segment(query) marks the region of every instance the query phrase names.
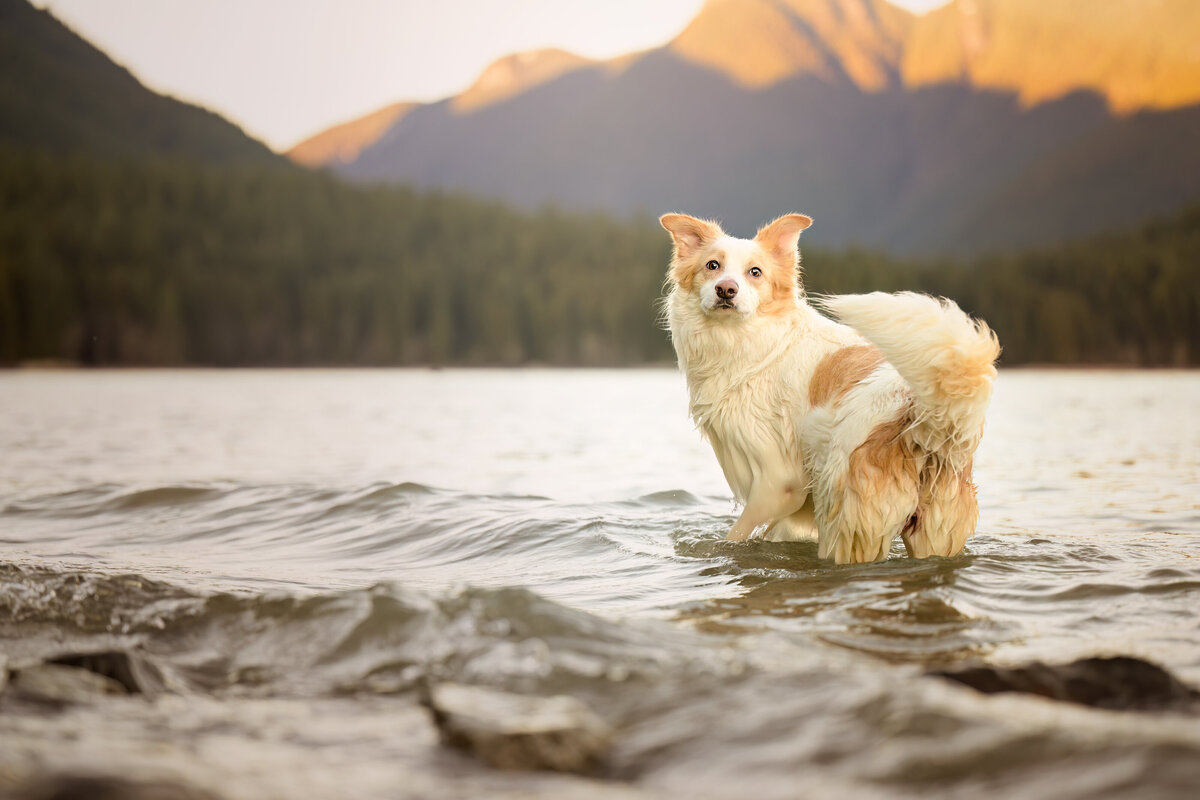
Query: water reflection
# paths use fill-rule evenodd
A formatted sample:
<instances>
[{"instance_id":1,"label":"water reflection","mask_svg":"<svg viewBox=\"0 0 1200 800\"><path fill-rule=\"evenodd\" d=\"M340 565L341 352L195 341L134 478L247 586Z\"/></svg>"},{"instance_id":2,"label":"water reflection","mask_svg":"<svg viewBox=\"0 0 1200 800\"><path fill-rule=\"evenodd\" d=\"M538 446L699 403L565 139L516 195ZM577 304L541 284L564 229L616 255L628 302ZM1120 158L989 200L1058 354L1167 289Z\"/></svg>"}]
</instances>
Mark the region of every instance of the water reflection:
<instances>
[{"instance_id":1,"label":"water reflection","mask_svg":"<svg viewBox=\"0 0 1200 800\"><path fill-rule=\"evenodd\" d=\"M761 542L733 545L714 538L680 537L675 542L676 555L687 558L710 558L718 562L702 571L703 575L728 575L746 591L689 605L680 610L677 618L710 633L739 633L768 630L794 634L803 631L829 643L870 654L890 661L940 664L961 660L977 654L998 636L995 623L957 608L953 588L959 575L970 568L976 559L971 554L953 559L904 559L899 545L888 562L837 566L818 559L816 542L786 543Z\"/></svg>"}]
</instances>

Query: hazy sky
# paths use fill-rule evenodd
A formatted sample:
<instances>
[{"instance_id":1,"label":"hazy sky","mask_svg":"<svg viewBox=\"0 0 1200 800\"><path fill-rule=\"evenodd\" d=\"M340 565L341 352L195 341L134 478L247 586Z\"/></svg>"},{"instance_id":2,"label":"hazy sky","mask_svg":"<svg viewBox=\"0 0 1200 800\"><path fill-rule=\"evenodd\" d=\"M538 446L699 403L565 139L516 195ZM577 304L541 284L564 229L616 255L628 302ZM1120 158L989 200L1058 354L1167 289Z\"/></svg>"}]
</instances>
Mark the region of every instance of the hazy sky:
<instances>
[{"instance_id":1,"label":"hazy sky","mask_svg":"<svg viewBox=\"0 0 1200 800\"><path fill-rule=\"evenodd\" d=\"M36 0L152 88L218 111L276 149L284 149L315 132L399 100L435 100L464 90L493 59L516 51L555 46L590 57L601 58L661 45L685 26L704 0ZM944 4L947 0L892 0L897 4L919 11Z\"/></svg>"}]
</instances>

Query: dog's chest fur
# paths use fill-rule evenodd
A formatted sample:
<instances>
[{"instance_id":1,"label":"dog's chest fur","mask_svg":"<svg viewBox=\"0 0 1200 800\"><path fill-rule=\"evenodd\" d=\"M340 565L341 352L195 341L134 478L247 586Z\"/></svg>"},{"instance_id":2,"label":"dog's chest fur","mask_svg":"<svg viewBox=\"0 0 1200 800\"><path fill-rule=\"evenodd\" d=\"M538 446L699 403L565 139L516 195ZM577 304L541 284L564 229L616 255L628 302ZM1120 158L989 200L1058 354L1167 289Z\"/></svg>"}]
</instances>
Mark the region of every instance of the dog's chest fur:
<instances>
[{"instance_id":1,"label":"dog's chest fur","mask_svg":"<svg viewBox=\"0 0 1200 800\"><path fill-rule=\"evenodd\" d=\"M690 414L713 448L723 472L739 501L746 502L755 483L802 486L807 481L796 426L799 416L805 412L803 395L795 391L795 377L805 369L800 342L803 334L793 319L763 323L754 335L748 335L741 320L713 323L680 309L671 310L672 339L688 385Z\"/></svg>"}]
</instances>

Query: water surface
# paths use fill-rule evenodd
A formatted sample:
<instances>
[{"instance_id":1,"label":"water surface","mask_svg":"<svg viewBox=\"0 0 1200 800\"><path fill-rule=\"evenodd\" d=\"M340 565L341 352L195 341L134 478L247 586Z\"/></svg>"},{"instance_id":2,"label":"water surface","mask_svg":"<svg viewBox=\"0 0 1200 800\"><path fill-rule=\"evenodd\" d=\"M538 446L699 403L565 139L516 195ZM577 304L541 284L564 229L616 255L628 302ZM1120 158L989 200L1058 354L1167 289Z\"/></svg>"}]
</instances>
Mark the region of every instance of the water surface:
<instances>
[{"instance_id":1,"label":"water surface","mask_svg":"<svg viewBox=\"0 0 1200 800\"><path fill-rule=\"evenodd\" d=\"M981 505L979 531L959 559L908 560L899 544L885 563L840 567L819 561L813 544L727 543L721 539L737 514L714 458L686 419L683 380L671 371L312 371L9 372L0 375L0 630L9 664L18 666L68 649L135 648L161 667L168 685L164 693L47 713L8 713L0 727L0 772L15 780L39 770L89 769L177 777L231 797L360 796L795 796L799 784L818 794L1013 796L1175 796L1200 780L1200 726L1193 717L1094 711L1023 696L981 696L922 674L931 667L1126 653L1149 659L1200 685L1200 373L1009 371L1001 373L976 467ZM444 678L536 694L570 693L584 699L618 728L617 745L603 780L495 773L441 747L413 696L419 682Z\"/></svg>"}]
</instances>

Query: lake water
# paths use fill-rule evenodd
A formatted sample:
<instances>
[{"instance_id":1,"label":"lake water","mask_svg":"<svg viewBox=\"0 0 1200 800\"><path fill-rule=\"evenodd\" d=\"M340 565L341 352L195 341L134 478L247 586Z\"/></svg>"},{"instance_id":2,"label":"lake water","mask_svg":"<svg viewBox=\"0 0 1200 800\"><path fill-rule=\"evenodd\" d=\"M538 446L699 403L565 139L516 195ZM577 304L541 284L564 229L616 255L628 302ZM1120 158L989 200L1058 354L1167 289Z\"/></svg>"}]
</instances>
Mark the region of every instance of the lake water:
<instances>
[{"instance_id":1,"label":"lake water","mask_svg":"<svg viewBox=\"0 0 1200 800\"><path fill-rule=\"evenodd\" d=\"M1196 715L1102 711L1019 694L985 695L925 674L929 669L976 663L1005 665L1119 654L1145 658L1200 686L1200 373L1003 371L975 469L981 505L979 530L959 559L908 560L898 543L886 563L839 567L818 560L815 545L722 541L737 514L714 458L687 421L683 381L674 371L198 371L0 372L0 646L11 670L69 650L132 649L156 664L166 690L53 709L0 704L0 791L44 772L91 772L182 781L230 798L375 797L1192 797L1200 790L1200 719ZM415 687L442 679L537 695L573 694L615 726L615 745L598 777L499 772L439 745Z\"/></svg>"}]
</instances>

